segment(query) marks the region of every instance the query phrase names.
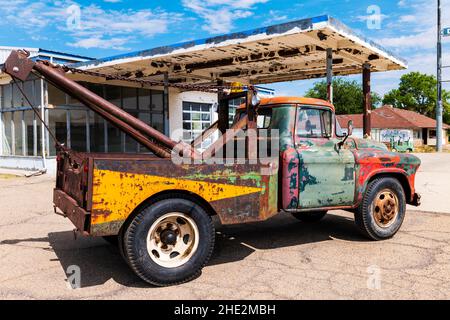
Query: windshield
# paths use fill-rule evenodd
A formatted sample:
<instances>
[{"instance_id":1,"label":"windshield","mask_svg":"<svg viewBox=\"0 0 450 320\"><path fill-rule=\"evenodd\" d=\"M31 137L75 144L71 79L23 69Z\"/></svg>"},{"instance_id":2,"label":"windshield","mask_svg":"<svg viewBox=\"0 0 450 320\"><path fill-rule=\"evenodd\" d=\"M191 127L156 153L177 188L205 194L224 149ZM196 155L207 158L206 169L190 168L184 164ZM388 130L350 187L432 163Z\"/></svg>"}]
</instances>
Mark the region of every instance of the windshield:
<instances>
[{"instance_id":1,"label":"windshield","mask_svg":"<svg viewBox=\"0 0 450 320\"><path fill-rule=\"evenodd\" d=\"M312 107L301 107L298 112L298 117L297 122L296 133L299 137L310 138L326 138L331 137L332 131L331 118L332 120L332 114L329 110L325 109L321 109Z\"/></svg>"}]
</instances>

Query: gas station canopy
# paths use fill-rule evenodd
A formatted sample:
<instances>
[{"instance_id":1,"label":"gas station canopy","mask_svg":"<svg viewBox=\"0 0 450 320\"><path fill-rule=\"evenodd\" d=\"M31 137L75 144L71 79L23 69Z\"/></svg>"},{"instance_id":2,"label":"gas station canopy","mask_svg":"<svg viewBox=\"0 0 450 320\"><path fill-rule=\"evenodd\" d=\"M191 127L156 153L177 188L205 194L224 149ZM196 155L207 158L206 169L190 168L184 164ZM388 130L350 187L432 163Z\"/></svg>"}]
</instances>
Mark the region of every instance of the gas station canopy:
<instances>
[{"instance_id":1,"label":"gas station canopy","mask_svg":"<svg viewBox=\"0 0 450 320\"><path fill-rule=\"evenodd\" d=\"M171 45L95 60L78 63L71 66L90 71L97 71L104 74L125 76L131 79L144 79L162 81L166 73L171 83L206 83L220 79L229 82L238 81L249 84L260 84L325 77L327 73L327 49L333 52L332 61L333 75L342 75L361 74L364 66L370 65L371 72L378 72L404 69L408 67L406 62L375 43L359 35L337 20L328 16L320 16L257 29ZM84 76L77 74L70 77L77 78Z\"/></svg>"}]
</instances>

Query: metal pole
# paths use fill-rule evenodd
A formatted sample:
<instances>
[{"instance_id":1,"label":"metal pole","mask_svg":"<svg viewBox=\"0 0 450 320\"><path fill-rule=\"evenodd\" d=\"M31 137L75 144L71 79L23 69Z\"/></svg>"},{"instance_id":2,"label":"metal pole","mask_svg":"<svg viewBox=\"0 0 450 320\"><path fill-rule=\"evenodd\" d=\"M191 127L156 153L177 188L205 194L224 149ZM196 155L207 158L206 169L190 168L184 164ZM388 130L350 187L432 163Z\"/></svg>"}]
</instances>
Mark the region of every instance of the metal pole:
<instances>
[{"instance_id":1,"label":"metal pole","mask_svg":"<svg viewBox=\"0 0 450 320\"><path fill-rule=\"evenodd\" d=\"M363 126L363 130L364 138L370 138L371 134L371 106L372 108L371 99L371 70L369 64L363 64L363 99L364 103Z\"/></svg>"},{"instance_id":2,"label":"metal pole","mask_svg":"<svg viewBox=\"0 0 450 320\"><path fill-rule=\"evenodd\" d=\"M333 49L328 47L327 52L327 98L329 102L333 103L333 87L332 83L333 77Z\"/></svg>"},{"instance_id":3,"label":"metal pole","mask_svg":"<svg viewBox=\"0 0 450 320\"><path fill-rule=\"evenodd\" d=\"M441 13L441 2L442 1L438 0L437 5L437 27L438 31L437 42L437 95L436 118L437 125L436 130L436 152L442 152L442 147L443 113L442 88L442 36Z\"/></svg>"},{"instance_id":4,"label":"metal pole","mask_svg":"<svg viewBox=\"0 0 450 320\"><path fill-rule=\"evenodd\" d=\"M170 131L169 110L169 77L167 72L165 72L164 75L164 91L163 104L164 124L164 134L170 137Z\"/></svg>"}]
</instances>

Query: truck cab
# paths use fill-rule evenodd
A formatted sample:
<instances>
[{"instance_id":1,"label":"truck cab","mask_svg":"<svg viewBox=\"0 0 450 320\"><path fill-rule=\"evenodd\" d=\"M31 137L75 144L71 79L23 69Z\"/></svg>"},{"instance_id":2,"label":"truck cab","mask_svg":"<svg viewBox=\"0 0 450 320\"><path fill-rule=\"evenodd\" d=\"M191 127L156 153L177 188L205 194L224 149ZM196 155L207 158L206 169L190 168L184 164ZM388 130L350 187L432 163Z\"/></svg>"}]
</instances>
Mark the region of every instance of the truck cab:
<instances>
[{"instance_id":1,"label":"truck cab","mask_svg":"<svg viewBox=\"0 0 450 320\"><path fill-rule=\"evenodd\" d=\"M413 155L403 155L389 151L385 145L371 140L355 138L351 136L351 122L347 130L348 134L343 131L336 119L334 108L332 104L326 101L318 99L294 97L278 97L274 98L262 99L258 109L258 114L263 116L267 127L267 118L271 117L270 128L279 130L280 140L280 158L281 190L280 209L292 212L324 211L334 209L356 209L362 202L364 193L369 183L378 177L388 174L400 183L405 193L405 202L416 206L420 197L415 193L414 182L414 177L421 161ZM237 117L246 112L242 108L238 113ZM263 123L262 119L258 119L258 123Z\"/></svg>"}]
</instances>

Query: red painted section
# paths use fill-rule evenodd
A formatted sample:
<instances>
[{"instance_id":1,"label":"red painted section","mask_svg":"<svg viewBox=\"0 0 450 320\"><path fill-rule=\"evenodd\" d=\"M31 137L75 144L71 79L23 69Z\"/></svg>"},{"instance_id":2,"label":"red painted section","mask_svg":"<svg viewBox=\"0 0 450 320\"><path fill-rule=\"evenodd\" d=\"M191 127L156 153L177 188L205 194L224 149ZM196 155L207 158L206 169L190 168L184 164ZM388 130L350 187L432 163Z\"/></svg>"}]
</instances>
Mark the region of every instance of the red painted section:
<instances>
[{"instance_id":1,"label":"red painted section","mask_svg":"<svg viewBox=\"0 0 450 320\"><path fill-rule=\"evenodd\" d=\"M293 148L289 148L283 152L281 157L282 161L281 167L282 173L281 189L282 209L296 209L298 205L299 197L299 182L300 162L297 151Z\"/></svg>"},{"instance_id":2,"label":"red painted section","mask_svg":"<svg viewBox=\"0 0 450 320\"><path fill-rule=\"evenodd\" d=\"M413 201L415 190L415 175L421 163L415 157L407 155L401 155L397 153L372 149L367 149L365 150L354 150L355 159L357 168L356 172L357 176L356 185L356 197L358 204L362 199L366 188L369 181L375 176L379 174L393 173L400 174L406 177L411 191L411 193L406 195L407 197L407 202Z\"/></svg>"}]
</instances>

